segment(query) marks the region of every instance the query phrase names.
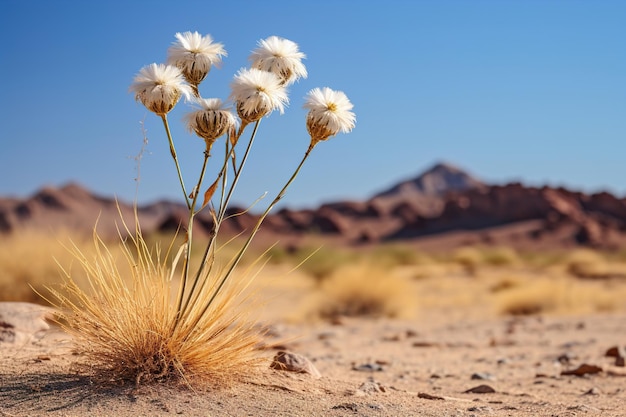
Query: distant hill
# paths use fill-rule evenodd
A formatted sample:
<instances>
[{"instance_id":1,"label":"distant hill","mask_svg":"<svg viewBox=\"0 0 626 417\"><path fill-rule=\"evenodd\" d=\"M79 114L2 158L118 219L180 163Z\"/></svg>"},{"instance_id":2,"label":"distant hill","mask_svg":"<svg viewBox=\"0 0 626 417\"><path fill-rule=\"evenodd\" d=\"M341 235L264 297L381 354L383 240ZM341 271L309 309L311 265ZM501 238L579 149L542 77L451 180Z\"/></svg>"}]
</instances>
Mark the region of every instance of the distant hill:
<instances>
[{"instance_id":1,"label":"distant hill","mask_svg":"<svg viewBox=\"0 0 626 417\"><path fill-rule=\"evenodd\" d=\"M518 183L503 185L488 185L451 164L438 163L415 177L398 183L364 201L339 201L304 210L282 209L270 215L266 220L260 234L283 244L297 244L313 234L342 244L362 245L401 241L428 248L447 248L464 244L509 245L531 249L570 247L581 245L603 248L618 248L626 245L626 200L607 193L586 194L561 188L541 187L528 187ZM45 187L26 199L0 198L0 234L17 233L24 230L51 232L66 230L90 234L97 222L99 232L105 237L117 237L120 213L133 229L134 210L131 204L94 194L78 184L68 184L62 187ZM186 223L186 208L180 203L162 201L136 208L144 234L175 230ZM233 234L251 229L256 221L256 214L246 213L231 218L222 227L223 232ZM210 232L212 221L209 212L197 215L196 231L200 234ZM242 209L231 207L230 213L242 213Z\"/></svg>"},{"instance_id":2,"label":"distant hill","mask_svg":"<svg viewBox=\"0 0 626 417\"><path fill-rule=\"evenodd\" d=\"M416 194L436 196L441 196L451 191L463 191L471 189L481 189L486 186L484 183L457 167L448 163L441 162L436 164L430 168L411 179L400 182L392 187L373 196L373 198L388 198L395 197L410 198Z\"/></svg>"}]
</instances>

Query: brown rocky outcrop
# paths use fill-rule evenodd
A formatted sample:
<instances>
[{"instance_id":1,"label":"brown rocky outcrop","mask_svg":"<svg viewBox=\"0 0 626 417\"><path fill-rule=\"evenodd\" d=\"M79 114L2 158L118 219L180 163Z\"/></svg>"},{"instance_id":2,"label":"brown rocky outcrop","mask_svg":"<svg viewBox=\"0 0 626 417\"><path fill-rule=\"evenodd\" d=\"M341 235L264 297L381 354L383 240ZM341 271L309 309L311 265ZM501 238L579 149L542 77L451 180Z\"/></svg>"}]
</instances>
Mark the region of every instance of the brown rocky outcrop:
<instances>
[{"instance_id":1,"label":"brown rocky outcrop","mask_svg":"<svg viewBox=\"0 0 626 417\"><path fill-rule=\"evenodd\" d=\"M500 238L508 236L513 245L525 241L533 243L548 242L554 245L584 245L598 247L615 247L626 242L626 200L606 192L587 194L562 188L542 187L527 187L520 183L488 186L449 164L438 164L418 177L398 184L366 201L341 201L324 204L315 209L295 210L284 208L269 215L260 231L276 238L292 236L298 238L311 233L352 244L371 244L383 241L403 239L418 240L462 231L464 241L497 244ZM90 234L96 224L105 237L116 237L121 214L131 231L134 227L135 210L132 205L96 195L77 184L70 184L59 188L47 187L25 199L8 198L0 200L0 233L12 233L27 228L48 231L68 229ZM187 220L187 211L183 204L161 201L136 208L144 233L184 230ZM237 234L253 228L260 215L238 207L231 207L226 214L227 219L222 225L221 232ZM196 215L196 230L200 235L211 233L214 219L207 210Z\"/></svg>"}]
</instances>

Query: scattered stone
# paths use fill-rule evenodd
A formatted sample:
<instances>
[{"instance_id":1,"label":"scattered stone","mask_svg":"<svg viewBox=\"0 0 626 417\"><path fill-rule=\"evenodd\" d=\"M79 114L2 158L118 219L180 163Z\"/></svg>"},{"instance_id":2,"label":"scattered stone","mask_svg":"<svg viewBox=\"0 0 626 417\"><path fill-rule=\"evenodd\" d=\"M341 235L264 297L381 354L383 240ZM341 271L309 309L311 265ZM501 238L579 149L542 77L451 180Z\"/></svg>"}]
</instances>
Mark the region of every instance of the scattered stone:
<instances>
[{"instance_id":1,"label":"scattered stone","mask_svg":"<svg viewBox=\"0 0 626 417\"><path fill-rule=\"evenodd\" d=\"M407 329L405 333L406 337L409 338L416 337L418 336L418 332L414 330L410 329Z\"/></svg>"},{"instance_id":2,"label":"scattered stone","mask_svg":"<svg viewBox=\"0 0 626 417\"><path fill-rule=\"evenodd\" d=\"M318 335L318 340L326 340L331 339L336 337L336 333L334 332L323 332L319 334Z\"/></svg>"},{"instance_id":3,"label":"scattered stone","mask_svg":"<svg viewBox=\"0 0 626 417\"><path fill-rule=\"evenodd\" d=\"M496 380L496 377L489 373L486 372L482 373L475 373L471 375L471 379L474 380L488 380L492 381Z\"/></svg>"},{"instance_id":4,"label":"scattered stone","mask_svg":"<svg viewBox=\"0 0 626 417\"><path fill-rule=\"evenodd\" d=\"M467 411L474 412L480 412L491 413L494 411L492 407L487 406L483 406L477 407L479 406L475 406L468 408Z\"/></svg>"},{"instance_id":5,"label":"scattered stone","mask_svg":"<svg viewBox=\"0 0 626 417\"><path fill-rule=\"evenodd\" d=\"M463 392L466 393L482 394L489 393L496 393L495 389L488 385L483 384L469 389Z\"/></svg>"},{"instance_id":6,"label":"scattered stone","mask_svg":"<svg viewBox=\"0 0 626 417\"><path fill-rule=\"evenodd\" d=\"M316 379L321 377L321 373L317 369L306 357L292 352L280 351L275 355L271 364L270 363L270 368L278 370L309 374Z\"/></svg>"},{"instance_id":7,"label":"scattered stone","mask_svg":"<svg viewBox=\"0 0 626 417\"><path fill-rule=\"evenodd\" d=\"M353 412L357 412L358 410L358 405L355 403L343 403L332 407L331 409L336 410L348 410Z\"/></svg>"},{"instance_id":8,"label":"scattered stone","mask_svg":"<svg viewBox=\"0 0 626 417\"><path fill-rule=\"evenodd\" d=\"M418 393L418 398L420 398L430 400L445 400L445 398L444 397L431 395L427 393Z\"/></svg>"},{"instance_id":9,"label":"scattered stone","mask_svg":"<svg viewBox=\"0 0 626 417\"><path fill-rule=\"evenodd\" d=\"M352 370L362 372L379 372L384 370L382 366L378 363L367 363L356 366L358 365L353 365Z\"/></svg>"},{"instance_id":10,"label":"scattered stone","mask_svg":"<svg viewBox=\"0 0 626 417\"><path fill-rule=\"evenodd\" d=\"M626 366L625 365L626 359L626 347L624 346L616 346L609 348L606 353L605 356L610 357L614 357L615 359L615 366L622 367Z\"/></svg>"},{"instance_id":11,"label":"scattered stone","mask_svg":"<svg viewBox=\"0 0 626 417\"><path fill-rule=\"evenodd\" d=\"M602 411L596 407L588 406L584 404L583 405L579 405L567 407L567 410L578 411L588 412L592 412L596 413Z\"/></svg>"},{"instance_id":12,"label":"scattered stone","mask_svg":"<svg viewBox=\"0 0 626 417\"><path fill-rule=\"evenodd\" d=\"M578 359L576 358L578 357L574 354L567 352L562 354L557 357L557 361L562 364L570 364L572 360Z\"/></svg>"},{"instance_id":13,"label":"scattered stone","mask_svg":"<svg viewBox=\"0 0 626 417\"><path fill-rule=\"evenodd\" d=\"M595 365L585 364L581 364L578 368L571 370L566 370L561 372L561 375L569 375L582 376L590 374L594 374L602 372L603 370L602 368Z\"/></svg>"},{"instance_id":14,"label":"scattered stone","mask_svg":"<svg viewBox=\"0 0 626 417\"><path fill-rule=\"evenodd\" d=\"M620 349L621 349L623 353L624 348L620 346L613 346L606 351L605 356L610 357L616 357L620 356Z\"/></svg>"},{"instance_id":15,"label":"scattered stone","mask_svg":"<svg viewBox=\"0 0 626 417\"><path fill-rule=\"evenodd\" d=\"M19 344L29 343L42 337L50 328L47 320L53 320L54 310L51 308L31 303L21 302L0 302L0 342Z\"/></svg>"},{"instance_id":16,"label":"scattered stone","mask_svg":"<svg viewBox=\"0 0 626 417\"><path fill-rule=\"evenodd\" d=\"M600 395L601 393L601 392L597 387L593 387L587 391L581 395Z\"/></svg>"},{"instance_id":17,"label":"scattered stone","mask_svg":"<svg viewBox=\"0 0 626 417\"><path fill-rule=\"evenodd\" d=\"M360 385L359 389L355 393L355 395L360 396L386 392L386 389L377 382L372 380L369 380Z\"/></svg>"},{"instance_id":18,"label":"scattered stone","mask_svg":"<svg viewBox=\"0 0 626 417\"><path fill-rule=\"evenodd\" d=\"M441 344L440 344L436 342L418 341L419 342L415 342L411 345L414 347L441 347Z\"/></svg>"}]
</instances>

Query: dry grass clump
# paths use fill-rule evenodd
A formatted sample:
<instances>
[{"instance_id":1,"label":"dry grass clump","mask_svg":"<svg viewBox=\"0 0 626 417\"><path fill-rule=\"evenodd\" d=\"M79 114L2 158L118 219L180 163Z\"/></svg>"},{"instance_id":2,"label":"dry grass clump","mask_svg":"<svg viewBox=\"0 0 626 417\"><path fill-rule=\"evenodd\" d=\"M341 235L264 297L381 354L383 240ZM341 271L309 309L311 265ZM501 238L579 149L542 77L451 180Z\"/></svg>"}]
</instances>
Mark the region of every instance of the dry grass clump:
<instances>
[{"instance_id":1,"label":"dry grass clump","mask_svg":"<svg viewBox=\"0 0 626 417\"><path fill-rule=\"evenodd\" d=\"M456 250L453 255L452 261L462 266L466 272L470 275L475 275L478 269L479 265L484 262L484 256L482 252L478 248L467 246L468 247L463 247Z\"/></svg>"},{"instance_id":2,"label":"dry grass clump","mask_svg":"<svg viewBox=\"0 0 626 417\"><path fill-rule=\"evenodd\" d=\"M565 261L566 269L568 273L576 277L580 278L599 279L608 277L610 273L609 265L606 259L598 252L587 249L581 249L572 252Z\"/></svg>"},{"instance_id":3,"label":"dry grass clump","mask_svg":"<svg viewBox=\"0 0 626 417\"><path fill-rule=\"evenodd\" d=\"M315 308L315 315L324 319L333 319L344 316L348 317L391 318L396 318L409 315L410 311L414 306L413 289L408 280L391 275L388 270L370 263L361 263L355 265L345 266L337 270L322 284L320 297Z\"/></svg>"},{"instance_id":4,"label":"dry grass clump","mask_svg":"<svg viewBox=\"0 0 626 417\"><path fill-rule=\"evenodd\" d=\"M170 380L193 384L221 385L251 371L256 363L255 349L261 338L259 331L245 316L240 295L248 285L240 280L231 280L218 293L217 288L218 276L206 276L206 284L195 295L197 301L178 314L174 302L176 294L172 294L172 272L160 258L160 251L150 251L140 233L121 245L129 274L119 268L114 255L99 237L94 238L94 256L88 256L75 245L70 249L87 276L89 291L85 291L76 284L71 273L66 271L66 286L63 292L53 291L58 301L54 304L63 308L64 327L76 335L77 348L85 361L79 365L82 370L90 370L96 379L119 383L130 382L136 384ZM208 302L214 296L214 302Z\"/></svg>"},{"instance_id":5,"label":"dry grass clump","mask_svg":"<svg viewBox=\"0 0 626 417\"><path fill-rule=\"evenodd\" d=\"M289 258L293 264L298 265L298 269L310 276L319 284L330 278L335 272L343 267L356 261L358 257L355 253L349 250L335 247L324 246L316 247L306 246L296 250Z\"/></svg>"},{"instance_id":6,"label":"dry grass clump","mask_svg":"<svg viewBox=\"0 0 626 417\"><path fill-rule=\"evenodd\" d=\"M503 291L510 290L522 286L524 283L524 279L516 276L505 276L497 279L496 282L489 286L489 291L492 293L497 293Z\"/></svg>"},{"instance_id":7,"label":"dry grass clump","mask_svg":"<svg viewBox=\"0 0 626 417\"><path fill-rule=\"evenodd\" d=\"M512 266L516 265L520 263L520 258L518 254L514 249L510 247L496 247L484 250L483 259L486 264L493 266Z\"/></svg>"},{"instance_id":8,"label":"dry grass clump","mask_svg":"<svg viewBox=\"0 0 626 417\"><path fill-rule=\"evenodd\" d=\"M496 304L499 312L503 314L514 315L525 315L551 313L584 313L613 311L625 306L624 299L626 295L626 286L613 286L602 283L585 282L577 281L563 277L542 277L536 279L520 282L510 288L497 292Z\"/></svg>"}]
</instances>

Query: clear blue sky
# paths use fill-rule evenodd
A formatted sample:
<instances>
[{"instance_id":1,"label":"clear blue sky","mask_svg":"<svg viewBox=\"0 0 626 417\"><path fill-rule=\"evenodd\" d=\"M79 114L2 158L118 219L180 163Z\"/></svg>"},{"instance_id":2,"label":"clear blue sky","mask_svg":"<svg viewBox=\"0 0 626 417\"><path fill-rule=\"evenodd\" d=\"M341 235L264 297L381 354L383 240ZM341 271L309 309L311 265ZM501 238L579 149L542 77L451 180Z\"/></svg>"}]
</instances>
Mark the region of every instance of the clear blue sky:
<instances>
[{"instance_id":1,"label":"clear blue sky","mask_svg":"<svg viewBox=\"0 0 626 417\"><path fill-rule=\"evenodd\" d=\"M59 185L75 180L97 193L130 201L135 197L135 156L143 144L140 123L144 119L150 143L142 161L138 200L146 203L163 197L177 199L180 192L160 120L141 106L127 90L135 74L146 64L163 61L176 32L188 30L208 34L225 45L228 55L220 69L214 69L200 88L203 97L228 97L230 81L260 39L275 35L294 40L305 54L309 77L290 87L290 105L283 116L276 113L263 121L237 200L248 204L265 191L275 193L289 176L309 142L304 123L303 97L312 88L325 86L344 91L353 102L358 121L355 130L319 145L285 200L290 207L309 207L343 198L363 199L442 160L461 166L483 180L496 183L520 180L530 185L563 185L582 191L607 190L626 195L626 1L527 0L355 1L342 0L292 1L135 1L1 0L0 5L0 77L5 81L0 92L0 195L27 196L44 185ZM202 141L183 130L180 120L188 107L180 104L170 116L188 184L194 182L201 161Z\"/></svg>"}]
</instances>

